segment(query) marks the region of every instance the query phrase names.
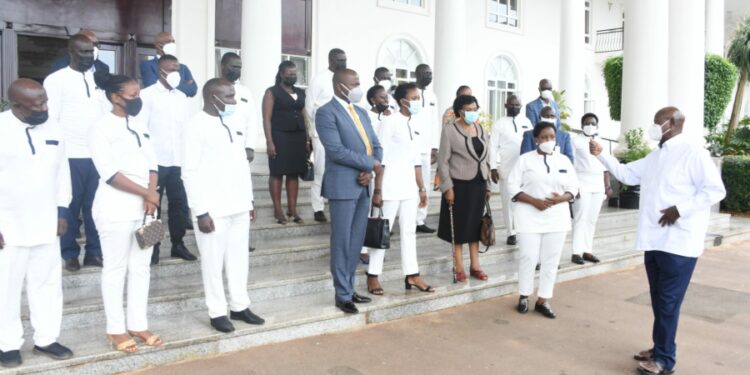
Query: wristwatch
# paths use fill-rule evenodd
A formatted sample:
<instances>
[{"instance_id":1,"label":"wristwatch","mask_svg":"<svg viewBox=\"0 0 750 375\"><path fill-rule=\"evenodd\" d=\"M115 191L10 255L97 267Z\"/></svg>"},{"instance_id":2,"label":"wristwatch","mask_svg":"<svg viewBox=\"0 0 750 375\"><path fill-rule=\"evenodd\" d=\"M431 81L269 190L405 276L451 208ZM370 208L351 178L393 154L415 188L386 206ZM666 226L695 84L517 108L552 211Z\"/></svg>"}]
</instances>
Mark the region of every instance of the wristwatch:
<instances>
[{"instance_id":1,"label":"wristwatch","mask_svg":"<svg viewBox=\"0 0 750 375\"><path fill-rule=\"evenodd\" d=\"M422 192L426 192L428 191L424 188L419 188L419 192L421 193Z\"/></svg>"}]
</instances>

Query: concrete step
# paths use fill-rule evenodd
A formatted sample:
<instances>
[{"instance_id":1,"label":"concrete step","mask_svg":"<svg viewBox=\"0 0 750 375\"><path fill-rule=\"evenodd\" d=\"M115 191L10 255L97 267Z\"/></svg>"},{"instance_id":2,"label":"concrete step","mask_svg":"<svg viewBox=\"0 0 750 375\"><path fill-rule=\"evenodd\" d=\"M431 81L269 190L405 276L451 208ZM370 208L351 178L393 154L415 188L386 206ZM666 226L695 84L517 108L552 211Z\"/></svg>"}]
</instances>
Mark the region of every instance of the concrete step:
<instances>
[{"instance_id":1,"label":"concrete step","mask_svg":"<svg viewBox=\"0 0 750 375\"><path fill-rule=\"evenodd\" d=\"M111 350L105 339L103 319L95 319L93 323L81 326L71 325L72 321L65 321L60 341L72 347L76 354L74 358L64 361L55 361L29 354L32 343L28 339L22 353L25 361L23 367L11 370L0 370L0 374L25 373L74 374L97 374L130 371L150 366L230 352L254 346L362 327L370 323L377 323L442 309L515 292L517 272L511 249L494 249L482 257L483 268L491 278L486 282L471 280L467 283L452 284L448 261L439 267L422 266L422 276L438 290L431 294L404 290L399 268L389 269L381 278L387 294L383 297L375 297L373 303L361 306L361 313L357 315L346 315L334 308L329 277L327 289L300 290L295 296L280 295L276 298L254 301L252 309L267 320L264 326L256 327L237 322L235 333L224 335L211 330L204 306L190 302L193 298L173 302L173 309L150 315L150 329L162 335L166 344L158 349L142 347L140 353L128 355ZM596 248L601 264L580 266L569 263L564 255L558 281L575 279L642 263L642 252L633 251L632 226L628 225L620 234L609 233L610 245ZM733 240L750 237L750 225L746 222L727 222L725 215L714 215L710 232ZM388 267L393 268L398 252L388 254ZM713 245L716 235L706 237L706 246ZM263 272L251 272L251 279L271 270L263 268ZM160 304L155 299L152 292L152 304ZM308 281L303 285L311 285L316 282ZM497 261L489 262L490 257L495 257ZM364 291L361 283L357 290ZM282 278L288 281L291 274ZM66 307L66 316L71 313Z\"/></svg>"}]
</instances>

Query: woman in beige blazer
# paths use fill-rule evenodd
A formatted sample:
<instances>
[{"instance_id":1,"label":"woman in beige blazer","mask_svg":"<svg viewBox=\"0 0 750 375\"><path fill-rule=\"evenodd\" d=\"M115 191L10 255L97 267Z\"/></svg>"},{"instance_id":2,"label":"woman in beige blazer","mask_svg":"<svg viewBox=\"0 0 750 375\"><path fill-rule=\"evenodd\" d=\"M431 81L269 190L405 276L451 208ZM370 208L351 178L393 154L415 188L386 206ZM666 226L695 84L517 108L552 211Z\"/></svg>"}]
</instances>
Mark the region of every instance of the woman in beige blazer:
<instances>
[{"instance_id":1,"label":"woman in beige blazer","mask_svg":"<svg viewBox=\"0 0 750 375\"><path fill-rule=\"evenodd\" d=\"M468 243L470 252L470 276L480 280L487 280L487 275L481 270L478 257L480 234L480 220L483 215L485 204L490 195L490 161L489 155L490 145L489 136L479 124L478 102L474 96L464 95L455 98L453 109L457 117L453 122L444 126L442 130L438 161L438 169L440 177L440 188L443 193L438 232L438 237L448 242L452 242L452 232L455 236L454 246L455 272L455 279L463 283L466 279L463 264L463 245ZM450 207L453 211L453 230L451 230Z\"/></svg>"}]
</instances>

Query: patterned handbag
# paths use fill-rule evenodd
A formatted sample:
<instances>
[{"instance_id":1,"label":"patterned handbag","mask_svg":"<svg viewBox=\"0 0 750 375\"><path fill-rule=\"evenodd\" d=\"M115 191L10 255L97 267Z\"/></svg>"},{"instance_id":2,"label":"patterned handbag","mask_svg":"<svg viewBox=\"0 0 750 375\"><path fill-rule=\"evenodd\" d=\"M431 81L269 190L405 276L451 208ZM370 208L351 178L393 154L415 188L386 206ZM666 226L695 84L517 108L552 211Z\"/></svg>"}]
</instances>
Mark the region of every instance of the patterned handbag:
<instances>
[{"instance_id":1,"label":"patterned handbag","mask_svg":"<svg viewBox=\"0 0 750 375\"><path fill-rule=\"evenodd\" d=\"M480 220L480 242L486 246L485 250L479 253L484 253L488 251L490 246L496 245L495 229L492 217L492 213L490 208L489 201L485 201L485 212L483 216Z\"/></svg>"},{"instance_id":2,"label":"patterned handbag","mask_svg":"<svg viewBox=\"0 0 750 375\"><path fill-rule=\"evenodd\" d=\"M152 215L152 220L147 223L146 222L148 215L144 213L143 225L138 229L136 230L135 235L139 247L143 250L147 249L162 241L165 235L164 225L161 220L155 219Z\"/></svg>"}]
</instances>

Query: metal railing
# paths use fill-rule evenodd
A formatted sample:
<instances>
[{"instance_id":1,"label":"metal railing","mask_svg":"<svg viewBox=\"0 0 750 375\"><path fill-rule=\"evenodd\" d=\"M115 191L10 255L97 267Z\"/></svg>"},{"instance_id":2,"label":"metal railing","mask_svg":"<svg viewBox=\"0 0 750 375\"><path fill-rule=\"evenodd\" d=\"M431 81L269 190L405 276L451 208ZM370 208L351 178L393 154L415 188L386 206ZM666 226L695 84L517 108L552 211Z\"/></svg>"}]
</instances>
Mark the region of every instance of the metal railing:
<instances>
[{"instance_id":1,"label":"metal railing","mask_svg":"<svg viewBox=\"0 0 750 375\"><path fill-rule=\"evenodd\" d=\"M595 53L602 53L622 51L624 43L624 27L617 28L598 30L596 34L596 40Z\"/></svg>"}]
</instances>

